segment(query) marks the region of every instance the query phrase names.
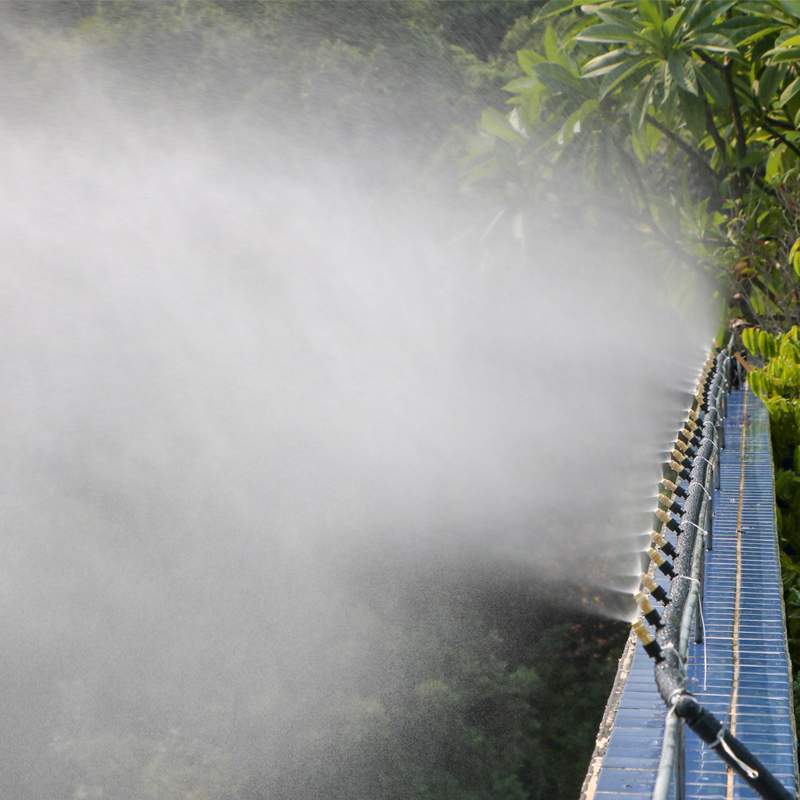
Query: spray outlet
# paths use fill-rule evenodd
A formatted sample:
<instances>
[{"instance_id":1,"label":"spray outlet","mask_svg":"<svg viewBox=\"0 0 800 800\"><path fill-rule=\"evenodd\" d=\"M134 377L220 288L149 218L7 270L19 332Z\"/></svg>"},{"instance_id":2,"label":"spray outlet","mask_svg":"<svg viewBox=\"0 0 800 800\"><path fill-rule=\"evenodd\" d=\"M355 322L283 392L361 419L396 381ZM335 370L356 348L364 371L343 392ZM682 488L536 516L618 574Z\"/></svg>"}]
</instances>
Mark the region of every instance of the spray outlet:
<instances>
[{"instance_id":1,"label":"spray outlet","mask_svg":"<svg viewBox=\"0 0 800 800\"><path fill-rule=\"evenodd\" d=\"M677 576L674 570L674 565L653 547L648 549L648 555L662 573L673 579Z\"/></svg>"},{"instance_id":2,"label":"spray outlet","mask_svg":"<svg viewBox=\"0 0 800 800\"><path fill-rule=\"evenodd\" d=\"M653 608L648 599L646 593L640 591L633 596L642 613L644 618L649 624L654 626L657 630L664 627L660 616L657 611Z\"/></svg>"},{"instance_id":3,"label":"spray outlet","mask_svg":"<svg viewBox=\"0 0 800 800\"><path fill-rule=\"evenodd\" d=\"M664 553L673 558L677 558L678 554L673 545L665 539L665 538L660 532L653 531L652 536L652 542L661 549Z\"/></svg>"},{"instance_id":4,"label":"spray outlet","mask_svg":"<svg viewBox=\"0 0 800 800\"><path fill-rule=\"evenodd\" d=\"M677 534L682 533L679 523L673 519L669 513L658 507L655 512L656 517L664 523L667 528Z\"/></svg>"},{"instance_id":5,"label":"spray outlet","mask_svg":"<svg viewBox=\"0 0 800 800\"><path fill-rule=\"evenodd\" d=\"M669 467L680 477L685 480L689 480L691 477L691 472L673 459L669 463Z\"/></svg>"},{"instance_id":6,"label":"spray outlet","mask_svg":"<svg viewBox=\"0 0 800 800\"><path fill-rule=\"evenodd\" d=\"M641 620L637 620L632 624L632 628L643 645L644 649L650 657L654 659L658 663L664 660L660 646L651 635L644 624Z\"/></svg>"},{"instance_id":7,"label":"spray outlet","mask_svg":"<svg viewBox=\"0 0 800 800\"><path fill-rule=\"evenodd\" d=\"M660 586L646 573L642 572L640 575L640 581L642 586L649 591L654 598L663 604L666 605L671 602L665 590Z\"/></svg>"},{"instance_id":8,"label":"spray outlet","mask_svg":"<svg viewBox=\"0 0 800 800\"><path fill-rule=\"evenodd\" d=\"M676 514L682 514L683 511L682 507L673 501L669 497L662 493L660 493L658 497L658 502L665 506L669 510Z\"/></svg>"},{"instance_id":9,"label":"spray outlet","mask_svg":"<svg viewBox=\"0 0 800 800\"><path fill-rule=\"evenodd\" d=\"M681 464L685 464L689 457L684 453L677 448L673 448L671 455L673 460Z\"/></svg>"},{"instance_id":10,"label":"spray outlet","mask_svg":"<svg viewBox=\"0 0 800 800\"><path fill-rule=\"evenodd\" d=\"M662 479L662 484L667 490L673 492L676 496L686 499L688 496L688 492L684 489L678 485L666 479Z\"/></svg>"}]
</instances>

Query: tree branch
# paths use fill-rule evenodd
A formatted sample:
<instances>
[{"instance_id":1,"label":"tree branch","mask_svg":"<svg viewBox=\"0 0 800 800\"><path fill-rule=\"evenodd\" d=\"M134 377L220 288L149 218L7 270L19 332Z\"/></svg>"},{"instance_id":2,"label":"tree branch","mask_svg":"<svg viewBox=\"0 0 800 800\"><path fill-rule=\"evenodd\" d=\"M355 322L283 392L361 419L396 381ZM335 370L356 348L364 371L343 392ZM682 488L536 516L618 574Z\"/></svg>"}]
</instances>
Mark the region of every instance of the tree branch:
<instances>
[{"instance_id":1,"label":"tree branch","mask_svg":"<svg viewBox=\"0 0 800 800\"><path fill-rule=\"evenodd\" d=\"M693 162L706 172L712 178L717 181L721 180L724 176L718 174L702 156L702 155L683 140L675 133L669 129L649 114L646 114L645 118L646 122L658 130L686 154L688 155Z\"/></svg>"}]
</instances>

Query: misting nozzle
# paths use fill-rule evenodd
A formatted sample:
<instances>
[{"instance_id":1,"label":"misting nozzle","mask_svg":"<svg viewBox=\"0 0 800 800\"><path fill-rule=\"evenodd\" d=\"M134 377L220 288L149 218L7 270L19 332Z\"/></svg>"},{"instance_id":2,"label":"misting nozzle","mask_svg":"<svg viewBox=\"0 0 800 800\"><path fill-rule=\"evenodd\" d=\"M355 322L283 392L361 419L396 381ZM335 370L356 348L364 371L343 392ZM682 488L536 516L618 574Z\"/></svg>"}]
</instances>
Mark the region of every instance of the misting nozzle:
<instances>
[{"instance_id":1,"label":"misting nozzle","mask_svg":"<svg viewBox=\"0 0 800 800\"><path fill-rule=\"evenodd\" d=\"M695 430L687 428L679 432L676 444L685 443L686 447L691 446L694 448L698 448L702 441L701 437L693 431Z\"/></svg>"},{"instance_id":2,"label":"misting nozzle","mask_svg":"<svg viewBox=\"0 0 800 800\"><path fill-rule=\"evenodd\" d=\"M673 519L669 513L660 508L656 508L655 514L664 524L669 529L678 534L682 533L679 523Z\"/></svg>"},{"instance_id":3,"label":"misting nozzle","mask_svg":"<svg viewBox=\"0 0 800 800\"><path fill-rule=\"evenodd\" d=\"M683 510L682 507L675 502L670 498L662 493L660 493L658 497L658 502L665 506L668 510L674 513L678 514L682 514Z\"/></svg>"},{"instance_id":4,"label":"misting nozzle","mask_svg":"<svg viewBox=\"0 0 800 800\"><path fill-rule=\"evenodd\" d=\"M665 539L665 537L660 533L653 531L652 536L652 542L656 544L663 552L673 558L677 558L678 554L673 545Z\"/></svg>"},{"instance_id":5,"label":"misting nozzle","mask_svg":"<svg viewBox=\"0 0 800 800\"><path fill-rule=\"evenodd\" d=\"M640 582L643 587L647 589L654 598L663 604L666 605L671 602L665 590L661 587L646 573L642 572L640 575Z\"/></svg>"},{"instance_id":6,"label":"misting nozzle","mask_svg":"<svg viewBox=\"0 0 800 800\"><path fill-rule=\"evenodd\" d=\"M685 480L689 480L691 477L691 472L673 459L669 463L669 467L680 477Z\"/></svg>"},{"instance_id":7,"label":"misting nozzle","mask_svg":"<svg viewBox=\"0 0 800 800\"><path fill-rule=\"evenodd\" d=\"M690 460L689 455L683 452L676 447L673 449L671 454L672 460L676 461L677 463L685 465L686 462Z\"/></svg>"},{"instance_id":8,"label":"misting nozzle","mask_svg":"<svg viewBox=\"0 0 800 800\"><path fill-rule=\"evenodd\" d=\"M696 457L697 449L686 442L682 438L677 438L674 449L684 454L685 457L692 458Z\"/></svg>"},{"instance_id":9,"label":"misting nozzle","mask_svg":"<svg viewBox=\"0 0 800 800\"><path fill-rule=\"evenodd\" d=\"M634 595L634 599L641 610L644 618L648 623L652 625L657 629L663 628L664 626L658 613L649 602L646 594L640 591Z\"/></svg>"},{"instance_id":10,"label":"misting nozzle","mask_svg":"<svg viewBox=\"0 0 800 800\"><path fill-rule=\"evenodd\" d=\"M688 498L688 492L684 489L678 485L664 478L662 481L663 486L669 491L673 492L677 496L685 499Z\"/></svg>"},{"instance_id":11,"label":"misting nozzle","mask_svg":"<svg viewBox=\"0 0 800 800\"><path fill-rule=\"evenodd\" d=\"M650 657L655 659L657 663L664 660L660 646L651 635L644 624L641 620L637 620L632 624L632 628L643 645L644 649Z\"/></svg>"},{"instance_id":12,"label":"misting nozzle","mask_svg":"<svg viewBox=\"0 0 800 800\"><path fill-rule=\"evenodd\" d=\"M662 573L673 579L677 576L674 570L673 564L662 555L652 546L648 551L648 555Z\"/></svg>"}]
</instances>

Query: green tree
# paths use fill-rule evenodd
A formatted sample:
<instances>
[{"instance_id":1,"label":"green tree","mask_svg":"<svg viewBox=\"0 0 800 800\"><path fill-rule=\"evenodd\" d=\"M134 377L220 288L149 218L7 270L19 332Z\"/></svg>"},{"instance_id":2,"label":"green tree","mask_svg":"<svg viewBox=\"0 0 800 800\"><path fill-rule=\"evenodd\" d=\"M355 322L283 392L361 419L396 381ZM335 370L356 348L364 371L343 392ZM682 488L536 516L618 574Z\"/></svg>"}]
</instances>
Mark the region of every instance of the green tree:
<instances>
[{"instance_id":1,"label":"green tree","mask_svg":"<svg viewBox=\"0 0 800 800\"><path fill-rule=\"evenodd\" d=\"M727 284L733 315L778 328L797 321L797 275L785 268L793 241L783 230L796 202L800 84L795 60L800 49L800 4L786 0L755 0L745 3L730 0L604 1L580 5L576 0L551 0L537 17L543 32L541 49L517 52L521 75L508 84L513 112L485 111L478 135L470 142L471 168L468 179L494 191L495 206L504 205L510 218L559 211L571 218L590 222L608 218L682 263L706 266Z\"/></svg>"}]
</instances>

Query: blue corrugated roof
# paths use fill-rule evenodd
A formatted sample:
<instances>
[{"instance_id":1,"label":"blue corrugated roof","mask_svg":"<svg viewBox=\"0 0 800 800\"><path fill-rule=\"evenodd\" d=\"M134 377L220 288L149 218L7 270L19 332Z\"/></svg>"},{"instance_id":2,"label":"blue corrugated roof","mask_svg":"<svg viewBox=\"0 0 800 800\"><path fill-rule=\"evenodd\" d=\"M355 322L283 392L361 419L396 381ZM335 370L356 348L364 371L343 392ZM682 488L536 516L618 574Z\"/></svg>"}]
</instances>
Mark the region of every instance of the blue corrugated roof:
<instances>
[{"instance_id":1,"label":"blue corrugated roof","mask_svg":"<svg viewBox=\"0 0 800 800\"><path fill-rule=\"evenodd\" d=\"M765 406L747 389L730 394L725 430L726 448L721 451L720 490L714 492L713 549L707 553L704 586L705 644L690 646L687 665L688 687L789 789L796 791L796 744L792 718L791 675L786 645L774 504L774 490L769 425ZM637 641L621 693L617 692L618 707L605 748L598 747L583 794L587 800L622 797L626 800L651 800L659 761L666 708L654 684L653 663ZM686 798L728 798L728 767L688 730L686 734ZM731 798L758 797L742 780L733 776ZM659 574L658 582L668 588L669 580Z\"/></svg>"}]
</instances>

